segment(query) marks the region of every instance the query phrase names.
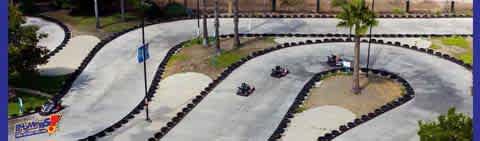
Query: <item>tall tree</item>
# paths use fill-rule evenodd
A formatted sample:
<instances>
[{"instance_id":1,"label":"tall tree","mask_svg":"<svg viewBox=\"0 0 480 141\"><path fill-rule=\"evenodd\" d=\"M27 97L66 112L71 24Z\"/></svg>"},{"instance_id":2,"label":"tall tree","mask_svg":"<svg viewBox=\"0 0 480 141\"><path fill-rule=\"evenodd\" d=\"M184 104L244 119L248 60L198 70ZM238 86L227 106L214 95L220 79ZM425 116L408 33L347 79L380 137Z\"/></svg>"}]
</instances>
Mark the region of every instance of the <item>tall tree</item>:
<instances>
[{"instance_id":1,"label":"tall tree","mask_svg":"<svg viewBox=\"0 0 480 141\"><path fill-rule=\"evenodd\" d=\"M276 10L276 4L277 6L276 1L277 0L271 0L272 2L272 12L275 12Z\"/></svg>"},{"instance_id":2,"label":"tall tree","mask_svg":"<svg viewBox=\"0 0 480 141\"><path fill-rule=\"evenodd\" d=\"M219 18L219 4L218 0L215 0L215 8L214 12L215 20L215 46L217 55L219 55L221 52L220 48L219 31L219 27L220 25L219 20L218 16Z\"/></svg>"},{"instance_id":3,"label":"tall tree","mask_svg":"<svg viewBox=\"0 0 480 141\"><path fill-rule=\"evenodd\" d=\"M461 113L457 113L454 108L449 108L448 113L440 115L437 119L437 121L433 121L429 122L419 121L419 125L420 129L418 132L421 141L471 141L473 136L473 125L472 118L468 116Z\"/></svg>"},{"instance_id":4,"label":"tall tree","mask_svg":"<svg viewBox=\"0 0 480 141\"><path fill-rule=\"evenodd\" d=\"M207 12L206 8L207 6L207 2L206 0L202 0L202 17L203 33L202 31L203 35L203 44L206 48L209 44L208 39L208 33L207 16Z\"/></svg>"},{"instance_id":5,"label":"tall tree","mask_svg":"<svg viewBox=\"0 0 480 141\"><path fill-rule=\"evenodd\" d=\"M369 27L378 25L378 22L375 18L375 13L368 8L364 0L340 0L333 2L341 6L342 10L337 17L341 21L336 25L339 27L346 27L354 29L355 39L354 55L353 78L353 85L352 89L353 93L357 94L361 91L359 83L360 58L360 37L365 34Z\"/></svg>"},{"instance_id":6,"label":"tall tree","mask_svg":"<svg viewBox=\"0 0 480 141\"><path fill-rule=\"evenodd\" d=\"M120 0L121 6L121 20L124 21L125 21L125 0Z\"/></svg>"},{"instance_id":7,"label":"tall tree","mask_svg":"<svg viewBox=\"0 0 480 141\"><path fill-rule=\"evenodd\" d=\"M99 15L98 11L99 13L98 9L98 5L97 0L94 0L94 8L95 12L96 24L96 29L98 30L100 27Z\"/></svg>"},{"instance_id":8,"label":"tall tree","mask_svg":"<svg viewBox=\"0 0 480 141\"><path fill-rule=\"evenodd\" d=\"M9 10L8 21L8 53L9 59L8 70L9 74L18 73L28 73L35 72L38 65L47 63L47 60L43 57L48 53L48 49L44 47L37 46L38 41L42 38L46 37L46 34L41 34L37 35L38 27L34 26L21 26L26 22L22 14L15 5L12 4L8 6Z\"/></svg>"},{"instance_id":9,"label":"tall tree","mask_svg":"<svg viewBox=\"0 0 480 141\"><path fill-rule=\"evenodd\" d=\"M239 46L240 48L240 44L239 33L238 25L239 27L239 19L238 15L239 11L238 6L238 0L234 0L234 46L238 48Z\"/></svg>"}]
</instances>

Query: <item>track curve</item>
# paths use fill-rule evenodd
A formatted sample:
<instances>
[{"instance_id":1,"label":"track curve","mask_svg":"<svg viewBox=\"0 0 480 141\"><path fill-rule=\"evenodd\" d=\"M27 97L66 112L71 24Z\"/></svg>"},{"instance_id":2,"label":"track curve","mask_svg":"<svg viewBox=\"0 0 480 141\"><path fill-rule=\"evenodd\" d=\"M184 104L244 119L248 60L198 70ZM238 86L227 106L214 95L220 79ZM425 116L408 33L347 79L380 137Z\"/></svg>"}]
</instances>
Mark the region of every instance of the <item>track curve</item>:
<instances>
[{"instance_id":1,"label":"track curve","mask_svg":"<svg viewBox=\"0 0 480 141\"><path fill-rule=\"evenodd\" d=\"M136 49L140 44L141 38L140 30L136 29L110 41L102 41L103 43L108 42L92 59L88 66L84 69L73 83L72 87L63 99L64 103L69 107L63 113L62 128L55 136L39 135L24 138L24 140L33 140L46 139L65 140L80 139L96 133L102 130L116 122L129 113L143 98L143 67L136 63L135 53ZM145 28L147 40L150 44L151 58L147 65L147 74L149 82L151 81L156 68L170 48L174 45L192 38L196 35L194 30L185 30L185 27L196 27L196 20L182 20L178 21L152 25ZM251 19L251 25L248 19L241 19L240 32L245 33L302 33L306 34L323 33L347 33L345 29L335 28L336 19ZM471 34L471 18L440 19L440 18L427 20L383 19L385 24L379 26L377 34L395 34L399 33L418 34ZM229 25L233 19L221 19L222 24L221 29L222 34L232 33L233 28ZM416 24L425 28L411 30L411 27L404 26L395 28L401 20L405 24ZM436 30L440 27L445 30ZM301 81L304 76L297 81ZM430 27L438 27L434 29Z\"/></svg>"},{"instance_id":2,"label":"track curve","mask_svg":"<svg viewBox=\"0 0 480 141\"><path fill-rule=\"evenodd\" d=\"M293 103L295 96L307 80L313 76L313 72L318 72L329 68L323 63L331 52L343 53L349 58L348 54L353 54L352 43L325 43L314 45L307 45L283 49L252 59L235 70L220 84L188 115L161 140L213 140L217 139L232 140L267 140L288 109L288 105ZM434 118L438 114L447 110L451 106L456 106L461 112L465 112L471 115L472 105L471 96L466 93L471 84L472 78L471 72L459 65L432 55L392 46L375 44L373 53L377 55L374 69L383 69L398 74L410 82L416 93L416 98L405 104L349 131L336 139L341 140L356 140L360 138L367 140L419 140L416 131L418 120ZM292 73L278 81L268 76L270 68L277 64L286 64ZM252 96L246 98L235 95L235 88L243 81L252 83L257 89ZM362 47L362 58L365 58L366 43ZM393 136L379 136L379 132L385 134ZM397 129L409 129L408 132L396 130ZM371 134L357 133L359 132L368 132ZM365 65L365 59L361 63Z\"/></svg>"}]
</instances>

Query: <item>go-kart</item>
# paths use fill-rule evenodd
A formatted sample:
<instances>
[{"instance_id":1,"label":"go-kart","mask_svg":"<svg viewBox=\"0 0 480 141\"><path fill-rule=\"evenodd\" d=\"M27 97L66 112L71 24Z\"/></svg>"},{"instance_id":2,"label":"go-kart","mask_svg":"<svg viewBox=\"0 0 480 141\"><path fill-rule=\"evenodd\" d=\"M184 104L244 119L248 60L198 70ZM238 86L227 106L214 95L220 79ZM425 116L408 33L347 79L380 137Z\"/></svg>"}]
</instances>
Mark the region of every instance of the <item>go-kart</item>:
<instances>
[{"instance_id":1,"label":"go-kart","mask_svg":"<svg viewBox=\"0 0 480 141\"><path fill-rule=\"evenodd\" d=\"M276 66L273 70L272 68L271 76L273 77L280 78L286 76L288 73L289 75L289 70L285 68L279 67L281 66Z\"/></svg>"},{"instance_id":2,"label":"go-kart","mask_svg":"<svg viewBox=\"0 0 480 141\"><path fill-rule=\"evenodd\" d=\"M238 86L237 95L244 96L248 96L254 92L255 91L255 87L251 86L247 85L249 84L243 83L242 84L239 88Z\"/></svg>"},{"instance_id":3,"label":"go-kart","mask_svg":"<svg viewBox=\"0 0 480 141\"><path fill-rule=\"evenodd\" d=\"M343 59L336 55L330 55L332 56L327 56L327 64L332 67L342 67L342 63Z\"/></svg>"},{"instance_id":4,"label":"go-kart","mask_svg":"<svg viewBox=\"0 0 480 141\"><path fill-rule=\"evenodd\" d=\"M56 113L60 111L64 108L61 104L61 102L54 102L50 100L48 102L44 104L40 110L39 114L43 116L47 116L51 114Z\"/></svg>"}]
</instances>

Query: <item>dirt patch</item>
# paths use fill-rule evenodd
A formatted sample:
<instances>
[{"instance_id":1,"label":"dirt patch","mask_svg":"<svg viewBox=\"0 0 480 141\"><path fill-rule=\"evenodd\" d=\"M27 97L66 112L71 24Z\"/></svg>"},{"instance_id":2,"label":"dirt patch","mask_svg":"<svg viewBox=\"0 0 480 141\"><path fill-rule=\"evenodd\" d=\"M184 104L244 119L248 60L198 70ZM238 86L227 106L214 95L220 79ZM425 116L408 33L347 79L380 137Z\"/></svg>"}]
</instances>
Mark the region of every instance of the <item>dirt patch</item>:
<instances>
[{"instance_id":1,"label":"dirt patch","mask_svg":"<svg viewBox=\"0 0 480 141\"><path fill-rule=\"evenodd\" d=\"M378 76L371 75L367 79L365 75L361 75L360 84L363 89L361 94L354 94L351 92L352 82L352 75L336 75L326 78L318 83L312 90L309 94L309 96L304 105L305 108L308 109L326 105L333 105L345 108L355 113L357 117L366 114L373 111L377 108L403 95L403 86L399 83L389 79Z\"/></svg>"},{"instance_id":2,"label":"dirt patch","mask_svg":"<svg viewBox=\"0 0 480 141\"><path fill-rule=\"evenodd\" d=\"M272 47L276 44L275 43L272 38L241 38L241 47L237 48L233 47L233 39L222 39L220 44L222 51L221 55L217 56L214 47L212 46L205 47L199 44L194 44L189 46L185 46L176 53L169 61L166 67L163 79L164 78L177 73L188 72L196 72L200 73L205 74L212 78L216 78L229 64L233 63L252 52ZM218 64L214 63L218 62Z\"/></svg>"}]
</instances>

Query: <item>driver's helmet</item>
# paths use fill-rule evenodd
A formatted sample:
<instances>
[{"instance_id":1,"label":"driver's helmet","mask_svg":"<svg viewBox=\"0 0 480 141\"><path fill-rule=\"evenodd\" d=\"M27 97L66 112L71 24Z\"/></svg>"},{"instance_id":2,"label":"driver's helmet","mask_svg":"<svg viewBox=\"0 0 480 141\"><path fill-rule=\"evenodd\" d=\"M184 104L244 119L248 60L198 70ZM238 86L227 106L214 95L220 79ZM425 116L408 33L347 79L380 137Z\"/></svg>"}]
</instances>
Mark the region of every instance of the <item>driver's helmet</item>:
<instances>
[{"instance_id":1,"label":"driver's helmet","mask_svg":"<svg viewBox=\"0 0 480 141\"><path fill-rule=\"evenodd\" d=\"M281 67L277 65L278 66L275 66L276 71L277 70L281 70Z\"/></svg>"}]
</instances>

